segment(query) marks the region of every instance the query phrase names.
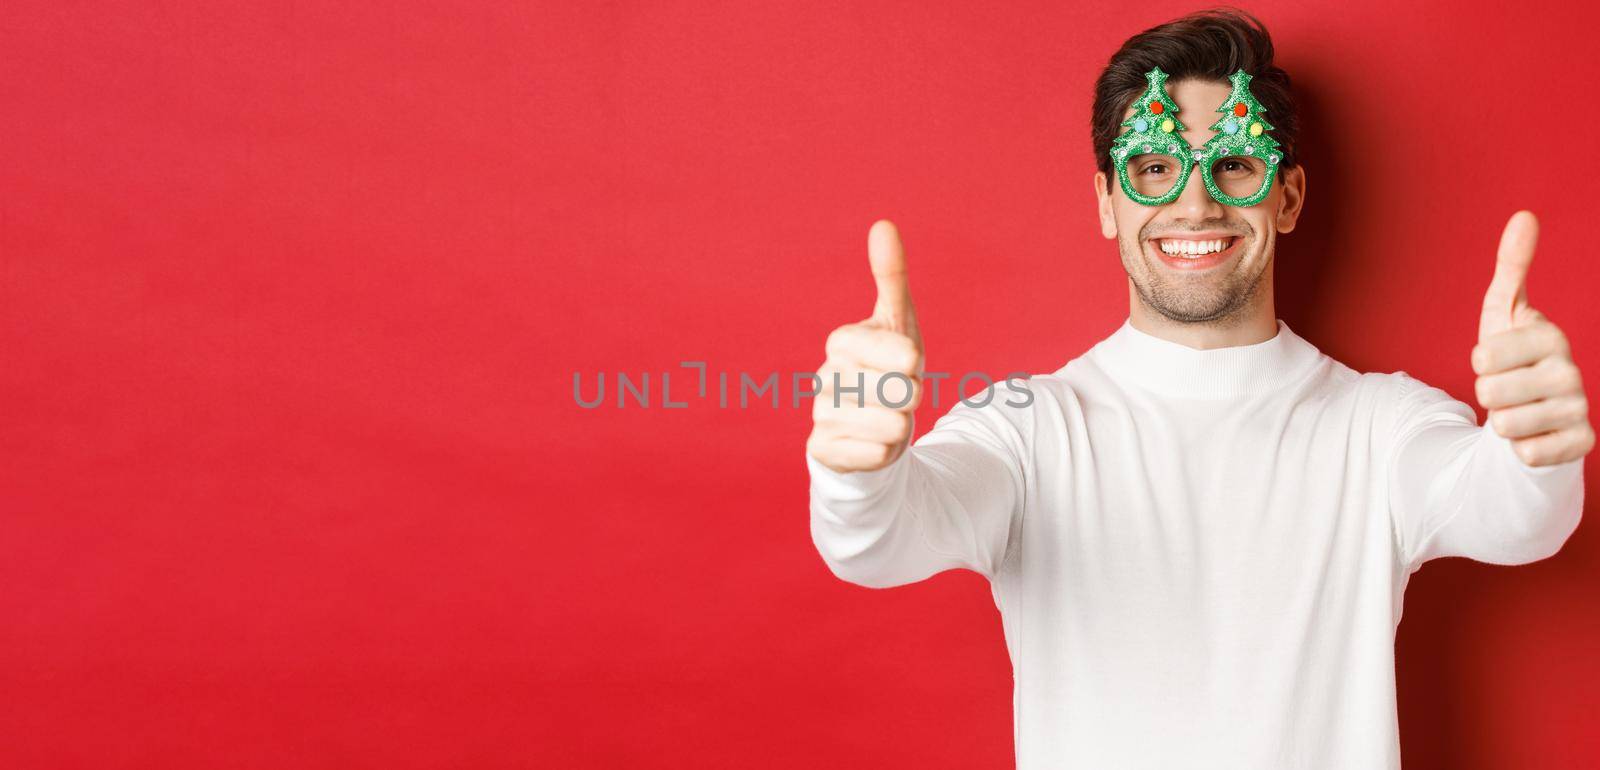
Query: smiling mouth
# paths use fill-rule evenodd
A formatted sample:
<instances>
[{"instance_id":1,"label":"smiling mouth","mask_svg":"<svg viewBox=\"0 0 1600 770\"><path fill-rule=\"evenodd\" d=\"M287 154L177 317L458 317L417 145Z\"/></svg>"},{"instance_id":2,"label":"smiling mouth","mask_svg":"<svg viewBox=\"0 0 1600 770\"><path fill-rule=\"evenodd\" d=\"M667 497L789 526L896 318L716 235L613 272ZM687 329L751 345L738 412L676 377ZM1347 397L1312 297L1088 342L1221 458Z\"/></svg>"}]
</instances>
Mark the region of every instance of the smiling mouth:
<instances>
[{"instance_id":1,"label":"smiling mouth","mask_svg":"<svg viewBox=\"0 0 1600 770\"><path fill-rule=\"evenodd\" d=\"M1243 240L1243 236L1232 236L1224 234L1206 233L1206 237L1166 237L1149 239L1154 251L1169 268L1188 271L1205 270L1228 262L1238 251Z\"/></svg>"},{"instance_id":2,"label":"smiling mouth","mask_svg":"<svg viewBox=\"0 0 1600 770\"><path fill-rule=\"evenodd\" d=\"M1241 238L1237 236L1227 236L1222 238L1203 239L1163 238L1154 240L1157 249L1166 255L1192 259L1196 259L1228 250Z\"/></svg>"}]
</instances>

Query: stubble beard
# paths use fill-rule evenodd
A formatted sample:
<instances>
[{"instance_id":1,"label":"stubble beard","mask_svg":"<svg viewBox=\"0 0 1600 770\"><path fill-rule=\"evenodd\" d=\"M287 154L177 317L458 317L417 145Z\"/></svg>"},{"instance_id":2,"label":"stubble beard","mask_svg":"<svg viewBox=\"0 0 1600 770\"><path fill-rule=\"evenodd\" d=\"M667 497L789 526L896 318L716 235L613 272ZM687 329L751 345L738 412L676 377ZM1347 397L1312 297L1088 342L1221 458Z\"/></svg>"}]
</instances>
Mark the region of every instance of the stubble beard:
<instances>
[{"instance_id":1,"label":"stubble beard","mask_svg":"<svg viewBox=\"0 0 1600 770\"><path fill-rule=\"evenodd\" d=\"M1266 260L1262 261L1252 275L1241 272L1249 263L1241 257L1255 247L1254 236L1244 235L1245 242L1240 244L1241 256L1234 259L1231 269L1224 275L1193 276L1171 281L1173 270L1160 265L1151 265L1148 260L1152 259L1142 247L1142 241L1136 238L1130 242L1123 238L1117 239L1125 270L1144 304L1174 322L1188 324L1200 323L1223 324L1241 319L1247 306L1254 297L1265 274Z\"/></svg>"}]
</instances>

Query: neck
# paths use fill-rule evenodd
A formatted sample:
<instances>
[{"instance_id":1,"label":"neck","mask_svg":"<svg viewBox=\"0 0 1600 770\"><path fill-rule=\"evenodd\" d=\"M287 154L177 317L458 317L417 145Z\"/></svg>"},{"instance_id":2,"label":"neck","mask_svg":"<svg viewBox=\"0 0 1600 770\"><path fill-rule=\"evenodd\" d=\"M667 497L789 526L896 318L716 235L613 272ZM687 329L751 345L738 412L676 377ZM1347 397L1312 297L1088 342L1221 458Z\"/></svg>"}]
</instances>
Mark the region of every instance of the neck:
<instances>
[{"instance_id":1,"label":"neck","mask_svg":"<svg viewBox=\"0 0 1600 770\"><path fill-rule=\"evenodd\" d=\"M1266 276L1245 305L1229 315L1209 321L1195 322L1174 321L1144 302L1129 279L1130 304L1129 324L1139 331L1152 336L1199 350L1205 350L1255 344L1272 338L1279 332L1270 276Z\"/></svg>"},{"instance_id":2,"label":"neck","mask_svg":"<svg viewBox=\"0 0 1600 770\"><path fill-rule=\"evenodd\" d=\"M1120 383L1177 398L1190 399L1234 398L1275 391L1299 381L1325 358L1313 345L1296 335L1281 321L1277 321L1277 333L1264 341L1249 344L1199 349L1140 331L1133 326L1130 316L1116 331L1091 349L1093 357L1112 378Z\"/></svg>"}]
</instances>

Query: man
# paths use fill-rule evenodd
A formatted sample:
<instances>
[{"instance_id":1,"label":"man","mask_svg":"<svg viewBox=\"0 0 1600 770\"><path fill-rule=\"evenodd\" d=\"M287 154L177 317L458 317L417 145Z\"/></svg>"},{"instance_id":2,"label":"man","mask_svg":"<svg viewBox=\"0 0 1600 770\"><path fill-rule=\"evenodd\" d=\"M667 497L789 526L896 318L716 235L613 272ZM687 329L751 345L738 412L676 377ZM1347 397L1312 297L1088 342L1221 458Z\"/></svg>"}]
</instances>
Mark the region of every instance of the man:
<instances>
[{"instance_id":1,"label":"man","mask_svg":"<svg viewBox=\"0 0 1600 770\"><path fill-rule=\"evenodd\" d=\"M1272 277L1276 237L1293 229L1304 202L1305 170L1296 163L1293 103L1265 30L1249 16L1210 11L1132 37L1114 56L1096 87L1094 184L1103 234L1117 243L1129 284L1130 316L1115 332L1053 374L1002 385L985 406L957 405L911 447L911 414L921 395L922 348L898 231L884 220L871 227L868 251L879 297L871 317L830 334L809 444L812 539L831 570L843 580L875 588L902 585L957 567L990 579L1013 664L1016 753L1019 768L1395 768L1400 765L1392 649L1407 578L1428 559L1455 555L1498 564L1522 564L1553 555L1579 523L1583 458L1595 443L1581 381L1562 331L1528 304L1524 286L1537 235L1533 215L1519 211L1505 229L1470 360L1488 419L1480 428L1471 407L1402 373L1358 373L1326 356L1275 318Z\"/></svg>"}]
</instances>

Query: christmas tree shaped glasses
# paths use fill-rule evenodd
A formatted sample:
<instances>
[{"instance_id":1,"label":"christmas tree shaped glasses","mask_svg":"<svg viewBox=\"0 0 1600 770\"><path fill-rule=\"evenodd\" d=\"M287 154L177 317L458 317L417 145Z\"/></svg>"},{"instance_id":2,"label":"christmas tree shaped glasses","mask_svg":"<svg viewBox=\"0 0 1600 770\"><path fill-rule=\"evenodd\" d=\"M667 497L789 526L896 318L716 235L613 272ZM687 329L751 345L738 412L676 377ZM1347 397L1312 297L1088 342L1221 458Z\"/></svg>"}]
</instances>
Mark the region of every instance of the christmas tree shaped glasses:
<instances>
[{"instance_id":1,"label":"christmas tree shaped glasses","mask_svg":"<svg viewBox=\"0 0 1600 770\"><path fill-rule=\"evenodd\" d=\"M1187 128L1177 119L1178 107L1165 90L1167 74L1157 67L1146 74L1148 86L1136 101L1133 114L1121 124L1129 129L1114 140L1110 152L1124 194L1142 205L1165 205L1180 196L1197 162L1208 192L1221 203L1240 207L1254 205L1267 197L1282 157L1279 143L1265 133L1273 128L1263 117L1265 110L1249 90L1250 75L1241 71L1231 76L1232 92L1218 111L1225 115L1210 127L1216 134L1201 147L1191 149L1179 133Z\"/></svg>"}]
</instances>

